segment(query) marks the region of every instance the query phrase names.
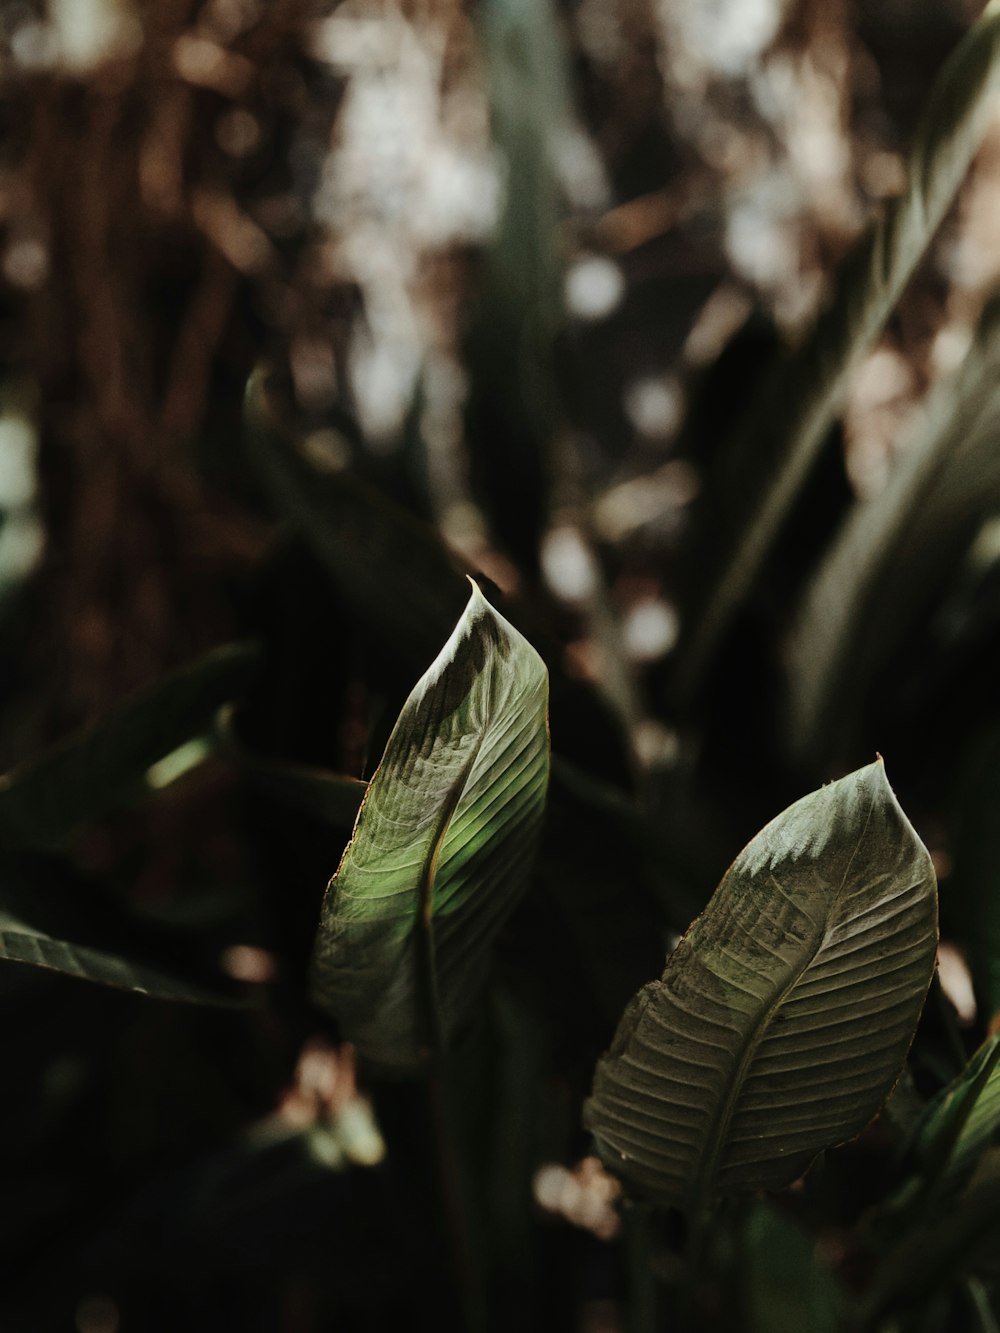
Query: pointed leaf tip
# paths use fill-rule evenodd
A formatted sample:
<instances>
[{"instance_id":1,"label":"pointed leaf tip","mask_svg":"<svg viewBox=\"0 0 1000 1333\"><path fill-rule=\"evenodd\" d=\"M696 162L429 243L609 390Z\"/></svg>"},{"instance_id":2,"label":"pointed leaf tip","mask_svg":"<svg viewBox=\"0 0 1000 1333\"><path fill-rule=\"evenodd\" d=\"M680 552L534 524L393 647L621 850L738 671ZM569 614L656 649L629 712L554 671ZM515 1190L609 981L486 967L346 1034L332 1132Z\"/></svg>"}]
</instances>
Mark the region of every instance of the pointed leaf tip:
<instances>
[{"instance_id":1,"label":"pointed leaf tip","mask_svg":"<svg viewBox=\"0 0 1000 1333\"><path fill-rule=\"evenodd\" d=\"M819 1151L858 1134L878 1110L899 1074L930 981L936 948L936 885L930 859L896 800L880 760L799 800L764 828L736 859L708 905L669 957L661 979L644 988L626 1010L610 1051L600 1060L584 1117L604 1161L640 1191L695 1215L721 1194L785 1186L804 1171Z\"/></svg>"}]
</instances>

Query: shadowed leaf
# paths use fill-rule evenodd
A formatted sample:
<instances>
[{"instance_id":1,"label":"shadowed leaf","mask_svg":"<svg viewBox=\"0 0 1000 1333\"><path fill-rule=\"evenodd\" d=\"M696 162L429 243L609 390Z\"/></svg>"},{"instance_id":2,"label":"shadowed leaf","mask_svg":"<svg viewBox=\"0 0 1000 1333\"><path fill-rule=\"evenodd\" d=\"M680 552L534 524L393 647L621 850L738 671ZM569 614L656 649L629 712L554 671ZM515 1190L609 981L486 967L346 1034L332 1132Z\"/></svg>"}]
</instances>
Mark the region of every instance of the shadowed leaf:
<instances>
[{"instance_id":1,"label":"shadowed leaf","mask_svg":"<svg viewBox=\"0 0 1000 1333\"><path fill-rule=\"evenodd\" d=\"M977 1051L961 1074L946 1088L929 1108L917 1135L914 1147L913 1173L886 1207L885 1221L892 1230L896 1230L950 1199L969 1181L980 1158L1000 1132L1000 1036L993 1036Z\"/></svg>"},{"instance_id":2,"label":"shadowed leaf","mask_svg":"<svg viewBox=\"0 0 1000 1333\"><path fill-rule=\"evenodd\" d=\"M644 987L626 1009L611 1049L599 1063L584 1118L607 1165L644 1193L698 1216L721 1194L785 1186L801 1174L820 1150L858 1134L875 1114L899 1074L931 978L936 944L936 887L930 858L897 803L879 761L798 801L769 824L738 856L707 907L671 954L661 980Z\"/></svg>"},{"instance_id":3,"label":"shadowed leaf","mask_svg":"<svg viewBox=\"0 0 1000 1333\"><path fill-rule=\"evenodd\" d=\"M185 943L177 934L134 915L104 897L57 862L45 858L5 856L0 861L0 958L29 964L93 982L169 1000L227 1006L242 1003L235 989L221 973L204 979L188 955Z\"/></svg>"},{"instance_id":4,"label":"shadowed leaf","mask_svg":"<svg viewBox=\"0 0 1000 1333\"><path fill-rule=\"evenodd\" d=\"M742 484L732 489L741 507L726 526L731 535L720 543L715 529L700 576L700 611L677 653L676 688L682 698L694 693L710 660L763 563L841 406L847 376L874 344L942 220L994 118L994 96L1000 84L1000 2L993 0L947 60L933 87L909 153L907 190L892 202L849 257L838 277L834 297L803 340L765 382L731 451L746 468ZM762 468L761 449L765 442L768 464Z\"/></svg>"},{"instance_id":5,"label":"shadowed leaf","mask_svg":"<svg viewBox=\"0 0 1000 1333\"><path fill-rule=\"evenodd\" d=\"M740 1236L742 1277L741 1308L745 1312L747 1333L799 1333L807 1329L812 1333L836 1333L842 1326L843 1296L829 1267L818 1255L806 1235L789 1219L766 1203L755 1203L745 1221Z\"/></svg>"},{"instance_id":6,"label":"shadowed leaf","mask_svg":"<svg viewBox=\"0 0 1000 1333\"><path fill-rule=\"evenodd\" d=\"M43 850L56 848L78 829L94 822L127 801L152 765L210 726L219 705L237 696L249 680L257 662L257 649L241 643L218 648L133 696L94 723L0 779L0 847Z\"/></svg>"},{"instance_id":7,"label":"shadowed leaf","mask_svg":"<svg viewBox=\"0 0 1000 1333\"><path fill-rule=\"evenodd\" d=\"M885 490L874 498L856 502L807 591L789 647L789 733L799 754L822 754L849 729L850 710L864 700L875 674L910 630L924 619L948 579L953 578L980 524L1000 503L997 418L1000 404L1000 297L994 297L984 308L973 343L959 373L939 385L922 415L920 428L899 457Z\"/></svg>"},{"instance_id":8,"label":"shadowed leaf","mask_svg":"<svg viewBox=\"0 0 1000 1333\"><path fill-rule=\"evenodd\" d=\"M220 755L232 765L252 788L302 813L307 813L322 822L338 828L352 828L367 786L362 780L330 772L312 765L280 759L253 749L240 738L234 707L226 705L217 714L213 733Z\"/></svg>"}]
</instances>

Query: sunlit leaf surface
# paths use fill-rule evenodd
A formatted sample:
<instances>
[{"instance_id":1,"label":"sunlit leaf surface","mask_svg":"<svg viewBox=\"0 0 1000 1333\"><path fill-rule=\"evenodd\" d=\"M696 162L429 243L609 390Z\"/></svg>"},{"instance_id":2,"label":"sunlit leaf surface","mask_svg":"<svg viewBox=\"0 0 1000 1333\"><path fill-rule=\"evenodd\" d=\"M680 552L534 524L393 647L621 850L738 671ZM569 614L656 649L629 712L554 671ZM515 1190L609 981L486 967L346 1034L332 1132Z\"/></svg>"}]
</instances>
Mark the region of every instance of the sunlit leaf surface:
<instances>
[{"instance_id":1,"label":"sunlit leaf surface","mask_svg":"<svg viewBox=\"0 0 1000 1333\"><path fill-rule=\"evenodd\" d=\"M415 1069L429 1051L440 1048L463 1022L482 985L490 943L521 894L544 804L548 775L547 672L536 652L475 590L447 645L407 699L362 805L354 834L326 894L316 948L313 983L316 1000L335 1016L361 1053L387 1069Z\"/></svg>"}]
</instances>

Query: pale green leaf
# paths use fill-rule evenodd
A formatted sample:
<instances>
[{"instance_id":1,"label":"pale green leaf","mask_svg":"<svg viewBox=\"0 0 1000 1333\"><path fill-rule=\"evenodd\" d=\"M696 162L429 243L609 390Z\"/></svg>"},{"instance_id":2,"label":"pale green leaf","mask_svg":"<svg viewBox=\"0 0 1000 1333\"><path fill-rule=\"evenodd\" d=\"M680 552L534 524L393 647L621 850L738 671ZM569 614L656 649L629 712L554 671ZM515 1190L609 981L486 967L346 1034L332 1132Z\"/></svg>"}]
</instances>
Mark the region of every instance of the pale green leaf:
<instances>
[{"instance_id":1,"label":"pale green leaf","mask_svg":"<svg viewBox=\"0 0 1000 1333\"><path fill-rule=\"evenodd\" d=\"M639 1191L698 1216L720 1194L786 1186L801 1174L820 1150L858 1134L877 1112L900 1072L932 974L936 943L936 885L930 858L895 799L879 761L796 802L758 834L736 859L710 902L669 957L662 978L641 990L624 1014L611 1049L599 1063L585 1118L605 1162Z\"/></svg>"},{"instance_id":2,"label":"pale green leaf","mask_svg":"<svg viewBox=\"0 0 1000 1333\"><path fill-rule=\"evenodd\" d=\"M695 690L711 657L761 567L840 408L848 376L874 344L949 207L995 115L994 97L1000 85L1000 0L993 0L944 64L933 87L909 153L907 190L892 202L849 257L837 277L834 296L807 335L764 384L733 447L749 469L740 490L741 508L724 540L716 546L704 575L704 604L678 650L677 689L682 696ZM759 476L762 442L772 463Z\"/></svg>"},{"instance_id":3,"label":"pale green leaf","mask_svg":"<svg viewBox=\"0 0 1000 1333\"><path fill-rule=\"evenodd\" d=\"M324 901L313 966L313 989L317 1002L337 1018L362 1055L388 1069L412 1071L450 1039L467 1018L483 982L491 942L521 894L543 810L548 777L547 672L536 651L474 588L471 599L450 640L407 699L361 807L354 833Z\"/></svg>"}]
</instances>

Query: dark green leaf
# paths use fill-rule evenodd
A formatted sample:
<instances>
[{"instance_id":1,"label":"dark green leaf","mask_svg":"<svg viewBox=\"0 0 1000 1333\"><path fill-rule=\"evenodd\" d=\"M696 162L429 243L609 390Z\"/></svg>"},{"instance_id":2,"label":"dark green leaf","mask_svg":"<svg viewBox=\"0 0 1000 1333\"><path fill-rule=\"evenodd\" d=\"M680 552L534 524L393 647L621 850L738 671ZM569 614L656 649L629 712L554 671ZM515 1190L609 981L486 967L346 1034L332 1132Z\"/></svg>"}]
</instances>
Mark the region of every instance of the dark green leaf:
<instances>
[{"instance_id":1,"label":"dark green leaf","mask_svg":"<svg viewBox=\"0 0 1000 1333\"><path fill-rule=\"evenodd\" d=\"M804 1233L788 1218L767 1203L755 1203L743 1224L740 1235L742 1309L745 1313L745 1333L835 1333L842 1327L843 1295L828 1265L821 1259Z\"/></svg>"},{"instance_id":2,"label":"dark green leaf","mask_svg":"<svg viewBox=\"0 0 1000 1333\"><path fill-rule=\"evenodd\" d=\"M995 1140L1000 1130L1000 1037L994 1036L979 1049L959 1076L948 1086L928 1109L914 1143L912 1173L886 1208L881 1224L897 1230L950 1200L967 1183L983 1153Z\"/></svg>"},{"instance_id":3,"label":"dark green leaf","mask_svg":"<svg viewBox=\"0 0 1000 1333\"><path fill-rule=\"evenodd\" d=\"M182 939L136 916L97 893L90 884L73 876L63 865L42 858L5 856L0 862L0 957L106 985L169 1000L228 1006L240 1002L235 989L220 972L205 979L186 955Z\"/></svg>"},{"instance_id":4,"label":"dark green leaf","mask_svg":"<svg viewBox=\"0 0 1000 1333\"><path fill-rule=\"evenodd\" d=\"M952 579L980 524L1000 504L1000 459L996 421L1000 410L1000 297L994 297L983 310L972 346L958 373L938 386L921 417L920 426L899 457L885 490L872 499L857 501L808 588L789 647L789 733L799 754L825 753L831 740L849 731L850 711L865 699L874 675L910 630L926 618L945 581Z\"/></svg>"},{"instance_id":5,"label":"dark green leaf","mask_svg":"<svg viewBox=\"0 0 1000 1333\"><path fill-rule=\"evenodd\" d=\"M218 707L243 691L255 667L258 653L251 645L236 644L218 648L131 697L89 727L73 735L40 756L0 778L0 845L9 848L46 850L58 847L76 830L94 822L129 800L139 786L150 766L208 728Z\"/></svg>"},{"instance_id":6,"label":"dark green leaf","mask_svg":"<svg viewBox=\"0 0 1000 1333\"><path fill-rule=\"evenodd\" d=\"M682 697L694 691L732 618L755 579L840 408L848 375L874 344L951 203L994 117L994 96L1000 84L1000 4L993 0L945 63L930 94L908 158L908 186L861 241L837 277L835 295L810 332L764 384L733 450L747 465L739 513L728 536L715 546L704 576L704 602L678 652L677 689ZM773 464L760 476L760 450L764 441Z\"/></svg>"},{"instance_id":7,"label":"dark green leaf","mask_svg":"<svg viewBox=\"0 0 1000 1333\"><path fill-rule=\"evenodd\" d=\"M930 858L897 803L879 761L796 802L752 840L729 869L708 906L670 956L662 978L641 990L625 1012L610 1052L600 1061L585 1117L604 1161L637 1189L698 1216L719 1194L785 1186L802 1173L820 1150L858 1134L873 1117L898 1076L932 975L936 943L936 885Z\"/></svg>"},{"instance_id":8,"label":"dark green leaf","mask_svg":"<svg viewBox=\"0 0 1000 1333\"><path fill-rule=\"evenodd\" d=\"M310 462L299 443L277 427L266 398L266 375L258 370L248 382L246 401L247 436L251 457L280 510L305 537L345 600L380 632L385 641L408 661L423 663L433 658L460 614L468 593L463 570L434 532L346 470L324 470Z\"/></svg>"},{"instance_id":9,"label":"dark green leaf","mask_svg":"<svg viewBox=\"0 0 1000 1333\"><path fill-rule=\"evenodd\" d=\"M216 717L214 735L220 755L232 764L249 785L262 793L334 827L341 828L353 826L367 786L365 781L329 772L314 766L284 760L252 750L239 736L234 707L226 704Z\"/></svg>"}]
</instances>

